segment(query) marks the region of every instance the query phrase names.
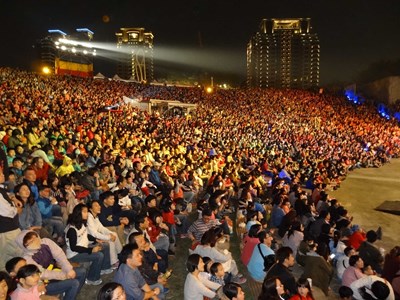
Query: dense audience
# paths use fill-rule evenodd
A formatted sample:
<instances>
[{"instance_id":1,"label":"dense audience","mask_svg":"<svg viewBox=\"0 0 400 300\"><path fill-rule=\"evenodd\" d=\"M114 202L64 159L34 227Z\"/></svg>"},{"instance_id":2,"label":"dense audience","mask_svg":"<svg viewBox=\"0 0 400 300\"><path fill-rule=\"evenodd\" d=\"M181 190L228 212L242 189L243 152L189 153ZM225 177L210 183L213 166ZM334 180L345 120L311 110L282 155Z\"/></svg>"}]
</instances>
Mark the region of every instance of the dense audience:
<instances>
[{"instance_id":1,"label":"dense audience","mask_svg":"<svg viewBox=\"0 0 400 300\"><path fill-rule=\"evenodd\" d=\"M190 238L192 244L186 264L188 272L184 286L184 299L245 299L241 285L250 279L259 282L261 287L260 299L314 299L313 288L317 287L327 296L330 292L330 283L335 273L345 286L338 292L350 298L348 287L356 299L394 299L395 292L399 297L400 252L397 247L384 256L374 244L381 236L380 230L365 232L357 226L343 205L329 196L329 191L338 188L348 172L356 168L379 167L399 155L399 128L394 121L381 118L370 106L359 106L355 108L342 97L296 90L252 89L218 90L208 95L199 88L181 88L69 77L47 77L7 68L0 68L0 157L1 161L0 184L0 269L8 271L0 274L0 296L11 295L11 299L37 299L42 295L75 299L83 285L99 285L103 283L102 275L114 273L114 282L106 283L99 292L98 299L163 299L168 293L169 261L181 239ZM122 101L124 96L145 101L151 99L172 99L198 105L193 114L163 115L156 111L150 114ZM243 236L242 262L248 270L249 278L240 273L229 249L229 239L233 231L233 214ZM296 262L303 267L303 274L297 281L290 270ZM199 217L189 225L189 220L196 213Z\"/></svg>"}]
</instances>

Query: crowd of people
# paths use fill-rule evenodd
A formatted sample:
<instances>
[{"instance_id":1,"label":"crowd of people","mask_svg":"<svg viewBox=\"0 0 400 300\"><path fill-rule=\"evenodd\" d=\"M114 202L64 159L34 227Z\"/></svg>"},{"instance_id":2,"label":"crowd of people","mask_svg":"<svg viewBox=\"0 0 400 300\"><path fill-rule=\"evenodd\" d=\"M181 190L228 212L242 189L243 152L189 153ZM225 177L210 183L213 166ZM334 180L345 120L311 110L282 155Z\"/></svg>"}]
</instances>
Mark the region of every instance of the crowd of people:
<instances>
[{"instance_id":1,"label":"crowd of people","mask_svg":"<svg viewBox=\"0 0 400 300\"><path fill-rule=\"evenodd\" d=\"M394 299L394 292L399 293L400 252L397 246L384 257L373 244L381 235L380 230L365 232L355 225L344 206L329 196L329 191L338 188L350 170L365 167L379 167L399 155L399 128L394 121L381 118L372 108L365 106L352 107L343 97L297 90L249 89L218 90L209 95L199 88L155 86L115 81L41 75L0 67L0 162L0 223L0 298L23 299L55 298L76 299L83 285L102 285L102 276L113 273L113 281L103 285L97 299L165 299L168 294L169 260L181 239L191 239L192 245L186 264L188 272L184 286L184 299L245 299L242 286L249 279L262 283L261 299L313 299L311 283L328 295L330 281L334 275L344 281L340 294L362 300L369 296L381 299ZM197 110L190 115L168 116L143 111L123 101L123 96L141 99L173 99L197 104ZM233 232L232 212L242 224L243 242L241 261L247 268L251 279L240 273L229 249L221 247ZM304 267L304 275L296 281L289 269L296 262ZM198 212L198 217L191 225L189 215ZM309 195L304 187L313 191ZM118 108L111 111L105 107Z\"/></svg>"}]
</instances>

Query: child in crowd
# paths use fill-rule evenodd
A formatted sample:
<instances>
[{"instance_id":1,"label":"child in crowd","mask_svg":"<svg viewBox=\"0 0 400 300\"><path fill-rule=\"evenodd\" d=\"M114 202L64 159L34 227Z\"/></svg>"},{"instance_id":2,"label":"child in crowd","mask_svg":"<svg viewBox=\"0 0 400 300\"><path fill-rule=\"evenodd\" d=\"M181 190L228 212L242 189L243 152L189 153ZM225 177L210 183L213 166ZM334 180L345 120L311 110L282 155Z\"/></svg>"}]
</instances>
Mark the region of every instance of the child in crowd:
<instances>
[{"instance_id":1,"label":"child in crowd","mask_svg":"<svg viewBox=\"0 0 400 300\"><path fill-rule=\"evenodd\" d=\"M217 262L211 265L210 271L211 275L210 280L219 284L222 286L226 285L225 284L224 278L225 274L225 271L222 264Z\"/></svg>"},{"instance_id":2,"label":"child in crowd","mask_svg":"<svg viewBox=\"0 0 400 300\"><path fill-rule=\"evenodd\" d=\"M11 295L11 300L39 300L41 295L45 293L46 289L44 285L39 285L40 277L40 272L37 266L33 265L25 265L19 269L16 275L15 279L18 283L17 288Z\"/></svg>"}]
</instances>

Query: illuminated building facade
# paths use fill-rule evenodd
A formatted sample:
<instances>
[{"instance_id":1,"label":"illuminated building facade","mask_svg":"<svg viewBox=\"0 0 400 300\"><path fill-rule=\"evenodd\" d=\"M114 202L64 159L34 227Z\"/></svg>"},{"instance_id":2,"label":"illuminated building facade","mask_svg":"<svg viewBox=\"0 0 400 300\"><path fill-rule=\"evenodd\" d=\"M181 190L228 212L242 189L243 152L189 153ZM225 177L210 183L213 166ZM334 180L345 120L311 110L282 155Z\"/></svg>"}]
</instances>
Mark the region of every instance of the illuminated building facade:
<instances>
[{"instance_id":1,"label":"illuminated building facade","mask_svg":"<svg viewBox=\"0 0 400 300\"><path fill-rule=\"evenodd\" d=\"M153 79L153 41L154 35L150 32L145 32L145 28L121 28L119 32L116 33L117 41L117 47L119 50L119 58L117 68L117 73L121 78L133 80L139 82L151 82Z\"/></svg>"},{"instance_id":2,"label":"illuminated building facade","mask_svg":"<svg viewBox=\"0 0 400 300\"><path fill-rule=\"evenodd\" d=\"M93 57L96 56L96 49L94 49L90 42L92 41L94 33L90 30L86 28L78 28L75 33L68 35L63 31L56 29L48 30L48 36L42 39L38 42L39 54L42 67L47 67L52 74L77 76L84 77L88 77L93 75Z\"/></svg>"},{"instance_id":3,"label":"illuminated building facade","mask_svg":"<svg viewBox=\"0 0 400 300\"><path fill-rule=\"evenodd\" d=\"M266 88L270 87L281 88L292 88L307 89L319 86L319 69L320 51L319 40L317 34L311 32L310 18L297 18L295 19L262 19L259 30L250 40L247 47L247 85L250 87L257 87Z\"/></svg>"}]
</instances>

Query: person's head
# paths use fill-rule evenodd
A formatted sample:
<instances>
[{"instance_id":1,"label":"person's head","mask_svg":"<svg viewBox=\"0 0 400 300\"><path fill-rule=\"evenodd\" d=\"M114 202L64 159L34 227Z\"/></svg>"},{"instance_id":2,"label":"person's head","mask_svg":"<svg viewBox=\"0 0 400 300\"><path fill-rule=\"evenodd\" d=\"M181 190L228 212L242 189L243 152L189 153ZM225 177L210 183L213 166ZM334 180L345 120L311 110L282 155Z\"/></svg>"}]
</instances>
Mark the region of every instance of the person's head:
<instances>
[{"instance_id":1,"label":"person's head","mask_svg":"<svg viewBox=\"0 0 400 300\"><path fill-rule=\"evenodd\" d=\"M196 271L202 272L203 270L204 272L204 264L201 256L197 254L190 254L188 258L186 263L186 267L188 271L188 272L192 273Z\"/></svg>"},{"instance_id":2,"label":"person's head","mask_svg":"<svg viewBox=\"0 0 400 300\"><path fill-rule=\"evenodd\" d=\"M100 200L102 200L105 207L109 207L114 206L115 202L115 197L112 191L106 191L100 195Z\"/></svg>"},{"instance_id":3,"label":"person's head","mask_svg":"<svg viewBox=\"0 0 400 300\"><path fill-rule=\"evenodd\" d=\"M97 300L126 300L126 294L124 289L122 285L118 283L114 282L109 282L104 285L99 291L97 295Z\"/></svg>"},{"instance_id":4,"label":"person's head","mask_svg":"<svg viewBox=\"0 0 400 300\"><path fill-rule=\"evenodd\" d=\"M269 295L271 299L276 298L277 298L285 293L284 285L282 283L279 278L275 277L273 277L269 278L265 277L264 282L263 280L261 295Z\"/></svg>"},{"instance_id":5,"label":"person's head","mask_svg":"<svg viewBox=\"0 0 400 300\"><path fill-rule=\"evenodd\" d=\"M364 267L364 263L362 259L359 255L354 255L349 258L349 265L356 268L361 269Z\"/></svg>"},{"instance_id":6,"label":"person's head","mask_svg":"<svg viewBox=\"0 0 400 300\"><path fill-rule=\"evenodd\" d=\"M340 299L347 300L351 300L353 295L353 292L351 288L346 286L341 286L339 289L339 293Z\"/></svg>"},{"instance_id":7,"label":"person's head","mask_svg":"<svg viewBox=\"0 0 400 300\"><path fill-rule=\"evenodd\" d=\"M134 244L128 244L124 246L119 255L119 259L121 263L125 264L134 269L141 266L142 264L142 255L136 243L132 243Z\"/></svg>"},{"instance_id":8,"label":"person's head","mask_svg":"<svg viewBox=\"0 0 400 300\"><path fill-rule=\"evenodd\" d=\"M18 199L24 201L24 203L28 203L29 205L33 205L35 202L33 195L31 192L30 188L27 184L22 182L23 183L21 183L14 187L14 192L17 198Z\"/></svg>"},{"instance_id":9,"label":"person's head","mask_svg":"<svg viewBox=\"0 0 400 300\"><path fill-rule=\"evenodd\" d=\"M215 276L221 278L223 278L225 274L225 272L224 268L222 264L218 262L216 262L212 264L210 268L210 273Z\"/></svg>"},{"instance_id":10,"label":"person's head","mask_svg":"<svg viewBox=\"0 0 400 300\"><path fill-rule=\"evenodd\" d=\"M258 233L258 237L261 244L262 243L269 247L271 247L273 239L272 235L268 232L264 230Z\"/></svg>"},{"instance_id":11,"label":"person's head","mask_svg":"<svg viewBox=\"0 0 400 300\"><path fill-rule=\"evenodd\" d=\"M38 234L34 231L28 231L23 238L22 242L24 247L29 250L39 250L41 247L41 240Z\"/></svg>"},{"instance_id":12,"label":"person's head","mask_svg":"<svg viewBox=\"0 0 400 300\"><path fill-rule=\"evenodd\" d=\"M18 271L15 278L22 287L27 289L31 288L35 286L39 283L40 277L40 272L37 266L32 264L28 264L26 265L21 267Z\"/></svg>"},{"instance_id":13,"label":"person's head","mask_svg":"<svg viewBox=\"0 0 400 300\"><path fill-rule=\"evenodd\" d=\"M88 209L86 205L84 204L79 204L75 206L71 214L69 215L68 220L68 224L74 226L79 229L86 223L88 216Z\"/></svg>"},{"instance_id":14,"label":"person's head","mask_svg":"<svg viewBox=\"0 0 400 300\"><path fill-rule=\"evenodd\" d=\"M145 202L147 206L147 207L151 208L156 207L157 203L156 198L156 196L152 195L150 195L145 198Z\"/></svg>"},{"instance_id":15,"label":"person's head","mask_svg":"<svg viewBox=\"0 0 400 300\"><path fill-rule=\"evenodd\" d=\"M307 296L312 298L313 300L312 290L310 284L310 282L305 278L299 278L297 282L297 290L298 294L305 298L307 297Z\"/></svg>"},{"instance_id":16,"label":"person's head","mask_svg":"<svg viewBox=\"0 0 400 300\"><path fill-rule=\"evenodd\" d=\"M36 175L35 170L29 167L24 171L24 177L27 181L31 183L35 183L36 179Z\"/></svg>"},{"instance_id":17,"label":"person's head","mask_svg":"<svg viewBox=\"0 0 400 300\"><path fill-rule=\"evenodd\" d=\"M92 214L98 216L96 215L100 214L101 210L101 206L98 200L94 200L88 205L89 207L89 209Z\"/></svg>"},{"instance_id":18,"label":"person's head","mask_svg":"<svg viewBox=\"0 0 400 300\"><path fill-rule=\"evenodd\" d=\"M45 185L39 185L39 187L38 188L40 197L45 198L49 198L51 194L51 188L49 186Z\"/></svg>"},{"instance_id":19,"label":"person's head","mask_svg":"<svg viewBox=\"0 0 400 300\"><path fill-rule=\"evenodd\" d=\"M201 241L201 245L210 245L214 246L216 241L216 236L214 230L214 228L210 228L212 229L206 231L202 236Z\"/></svg>"},{"instance_id":20,"label":"person's head","mask_svg":"<svg viewBox=\"0 0 400 300\"><path fill-rule=\"evenodd\" d=\"M388 285L381 281L377 280L374 282L373 282L370 289L372 293L375 297L377 299L383 299L381 300L387 299L390 293L390 289L389 289Z\"/></svg>"},{"instance_id":21,"label":"person's head","mask_svg":"<svg viewBox=\"0 0 400 300\"><path fill-rule=\"evenodd\" d=\"M377 234L374 230L371 230L367 232L366 237L368 242L370 243L374 243L377 239L378 235Z\"/></svg>"},{"instance_id":22,"label":"person's head","mask_svg":"<svg viewBox=\"0 0 400 300\"><path fill-rule=\"evenodd\" d=\"M11 282L10 276L5 272L4 271L0 271L0 300L7 299L8 290Z\"/></svg>"},{"instance_id":23,"label":"person's head","mask_svg":"<svg viewBox=\"0 0 400 300\"><path fill-rule=\"evenodd\" d=\"M43 168L44 164L44 160L40 157L35 157L32 162L32 163L36 168L41 169Z\"/></svg>"},{"instance_id":24,"label":"person's head","mask_svg":"<svg viewBox=\"0 0 400 300\"><path fill-rule=\"evenodd\" d=\"M243 300L245 299L245 295L240 285L231 281L223 286L223 292L226 297L231 300Z\"/></svg>"},{"instance_id":25,"label":"person's head","mask_svg":"<svg viewBox=\"0 0 400 300\"><path fill-rule=\"evenodd\" d=\"M27 263L25 259L21 257L14 257L6 262L5 267L5 268L9 275L13 278L15 277L18 271L21 267L26 265Z\"/></svg>"},{"instance_id":26,"label":"person's head","mask_svg":"<svg viewBox=\"0 0 400 300\"><path fill-rule=\"evenodd\" d=\"M139 249L142 250L145 248L146 242L145 238L143 234L139 232L134 232L129 236L128 240L130 244L137 244Z\"/></svg>"},{"instance_id":27,"label":"person's head","mask_svg":"<svg viewBox=\"0 0 400 300\"><path fill-rule=\"evenodd\" d=\"M137 229L144 230L148 228L149 226L149 221L147 216L142 214L142 215L137 216L135 221L135 225Z\"/></svg>"},{"instance_id":28,"label":"person's head","mask_svg":"<svg viewBox=\"0 0 400 300\"><path fill-rule=\"evenodd\" d=\"M348 257L349 257L356 254L356 252L354 248L349 246L350 247L346 247L344 250L344 254Z\"/></svg>"},{"instance_id":29,"label":"person's head","mask_svg":"<svg viewBox=\"0 0 400 300\"><path fill-rule=\"evenodd\" d=\"M295 261L292 249L289 247L282 247L276 251L276 259L278 263L282 264L287 267L290 267L294 265Z\"/></svg>"},{"instance_id":30,"label":"person's head","mask_svg":"<svg viewBox=\"0 0 400 300\"><path fill-rule=\"evenodd\" d=\"M204 210L203 208L202 215L202 219L204 223L209 223L211 219L212 214L212 210L209 208L205 208Z\"/></svg>"},{"instance_id":31,"label":"person's head","mask_svg":"<svg viewBox=\"0 0 400 300\"><path fill-rule=\"evenodd\" d=\"M248 233L248 236L252 238L257 238L262 226L259 224L255 224L251 226Z\"/></svg>"},{"instance_id":32,"label":"person's head","mask_svg":"<svg viewBox=\"0 0 400 300\"><path fill-rule=\"evenodd\" d=\"M204 272L210 273L211 267L214 263L214 262L210 257L204 256L206 257L202 257L204 265Z\"/></svg>"}]
</instances>

